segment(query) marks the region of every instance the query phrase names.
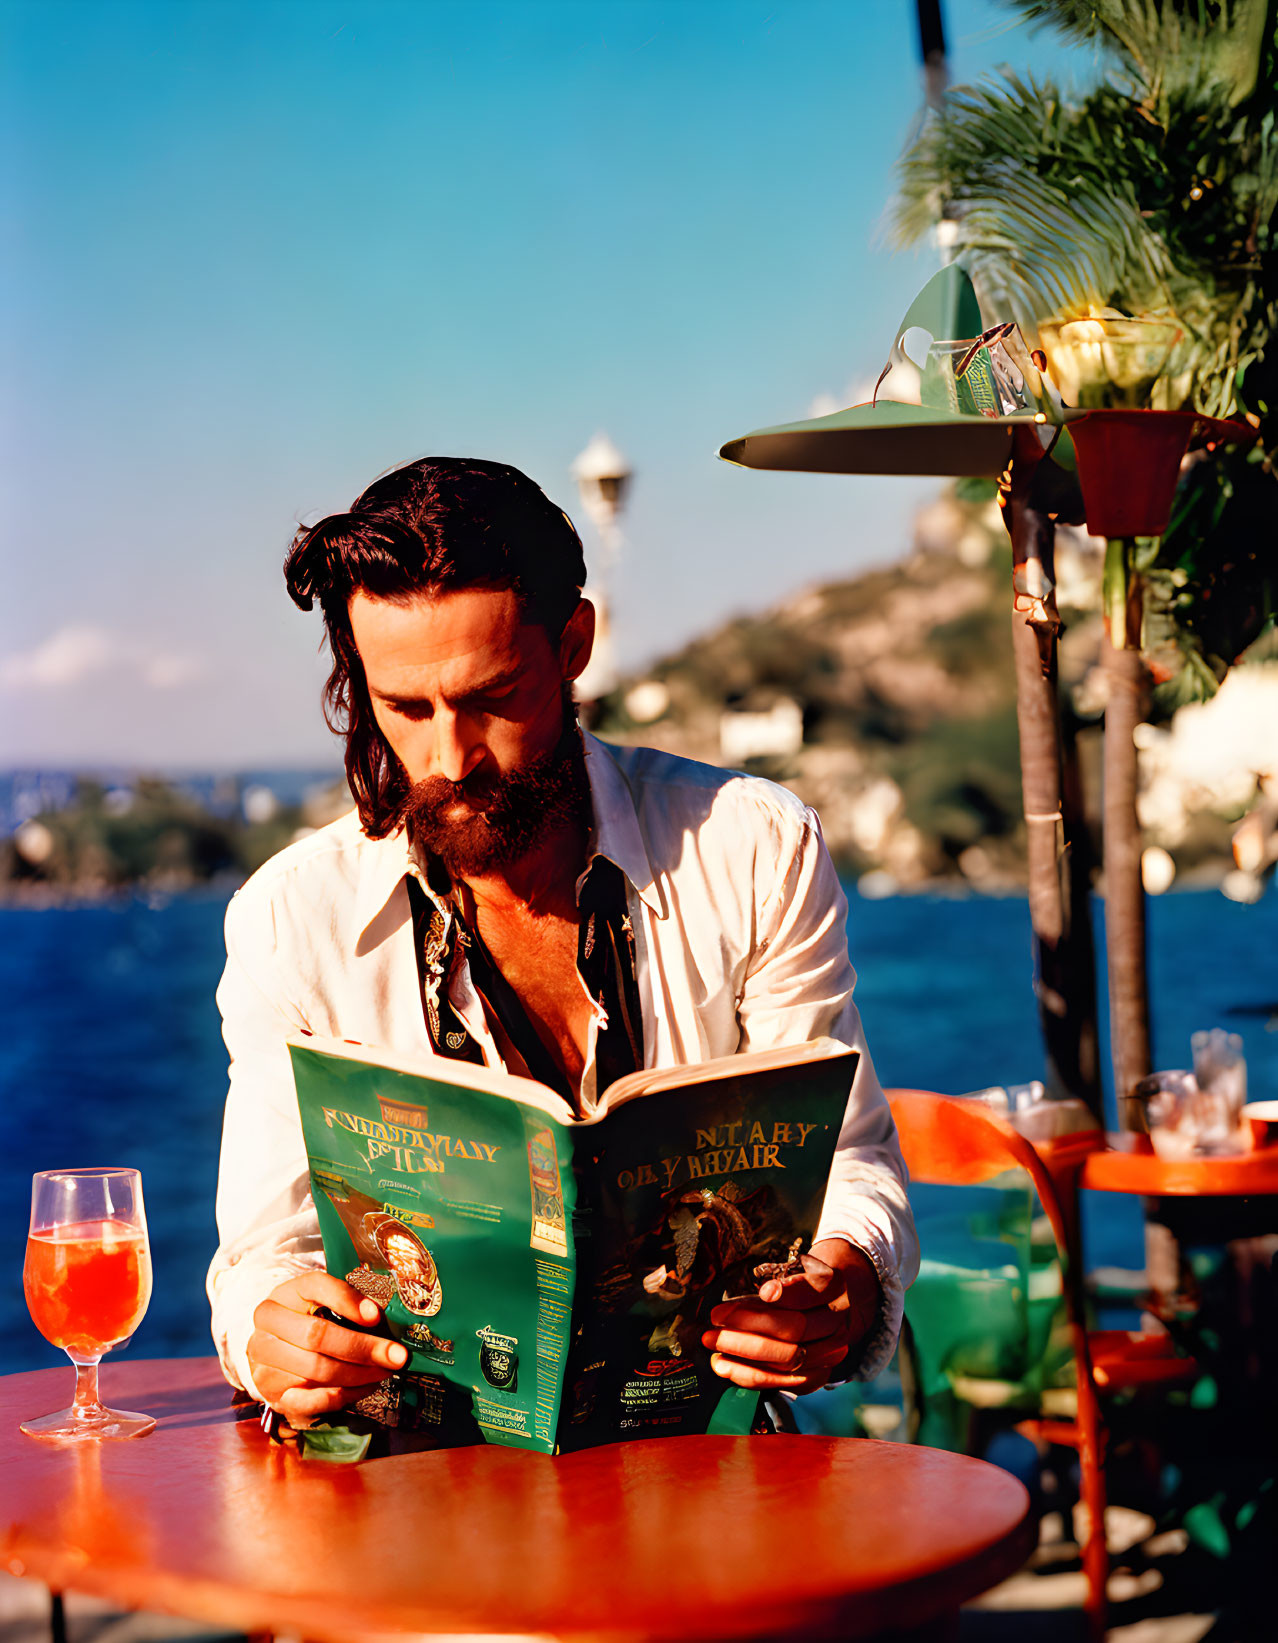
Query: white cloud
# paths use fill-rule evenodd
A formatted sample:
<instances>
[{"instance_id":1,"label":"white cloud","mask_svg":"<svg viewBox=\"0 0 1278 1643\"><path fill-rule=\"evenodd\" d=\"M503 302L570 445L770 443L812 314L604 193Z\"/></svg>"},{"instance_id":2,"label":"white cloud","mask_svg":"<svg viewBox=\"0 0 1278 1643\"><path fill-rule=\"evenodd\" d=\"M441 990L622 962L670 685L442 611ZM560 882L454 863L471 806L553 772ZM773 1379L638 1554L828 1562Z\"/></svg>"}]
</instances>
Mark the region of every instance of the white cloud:
<instances>
[{"instance_id":1,"label":"white cloud","mask_svg":"<svg viewBox=\"0 0 1278 1643\"><path fill-rule=\"evenodd\" d=\"M0 664L0 679L11 689L32 689L41 690L73 685L109 667L117 657L117 647L111 636L102 629L84 624L72 624L63 627L31 650L11 655Z\"/></svg>"},{"instance_id":2,"label":"white cloud","mask_svg":"<svg viewBox=\"0 0 1278 1643\"><path fill-rule=\"evenodd\" d=\"M908 358L897 358L881 383L877 383L877 375L853 378L844 389L842 399L824 390L815 395L807 409L807 417L812 419L829 415L844 408L869 403L876 397L880 398L918 404L920 396L920 372Z\"/></svg>"},{"instance_id":3,"label":"white cloud","mask_svg":"<svg viewBox=\"0 0 1278 1643\"><path fill-rule=\"evenodd\" d=\"M207 670L203 661L199 657L168 652L159 652L142 664L142 676L146 683L158 690L167 690L191 683L205 676Z\"/></svg>"},{"instance_id":4,"label":"white cloud","mask_svg":"<svg viewBox=\"0 0 1278 1643\"><path fill-rule=\"evenodd\" d=\"M806 414L808 419L814 419L831 415L845 407L832 393L823 390L814 397L808 407Z\"/></svg>"},{"instance_id":5,"label":"white cloud","mask_svg":"<svg viewBox=\"0 0 1278 1643\"><path fill-rule=\"evenodd\" d=\"M908 359L897 358L893 362L891 368L877 388L877 398L919 404L921 379L919 369ZM854 379L848 386L849 404L861 404L869 402L875 397L877 376L877 375Z\"/></svg>"},{"instance_id":6,"label":"white cloud","mask_svg":"<svg viewBox=\"0 0 1278 1643\"><path fill-rule=\"evenodd\" d=\"M206 667L200 658L132 643L91 624L73 623L64 626L27 651L14 653L0 661L0 685L15 692L44 692L65 690L107 673L138 680L152 689L164 691L192 682L205 675Z\"/></svg>"}]
</instances>

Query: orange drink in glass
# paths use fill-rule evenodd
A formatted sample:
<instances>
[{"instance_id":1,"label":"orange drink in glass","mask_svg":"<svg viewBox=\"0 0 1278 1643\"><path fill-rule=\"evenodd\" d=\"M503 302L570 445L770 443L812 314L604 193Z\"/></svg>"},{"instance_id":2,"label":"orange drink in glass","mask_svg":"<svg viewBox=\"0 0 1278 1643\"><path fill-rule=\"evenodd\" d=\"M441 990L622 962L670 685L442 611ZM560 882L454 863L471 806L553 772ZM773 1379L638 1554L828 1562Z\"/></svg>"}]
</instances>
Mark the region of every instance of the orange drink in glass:
<instances>
[{"instance_id":1,"label":"orange drink in glass","mask_svg":"<svg viewBox=\"0 0 1278 1643\"><path fill-rule=\"evenodd\" d=\"M145 1233L112 1219L64 1225L29 1235L23 1283L29 1311L40 1333L55 1346L84 1353L103 1352L131 1337L146 1311L151 1292L150 1258Z\"/></svg>"},{"instance_id":2,"label":"orange drink in glass","mask_svg":"<svg viewBox=\"0 0 1278 1643\"><path fill-rule=\"evenodd\" d=\"M151 1266L140 1175L130 1169L81 1169L39 1172L33 1179L32 1213L24 1270L24 1289L31 1318L47 1340L66 1351L77 1371L76 1395L69 1409L21 1424L27 1435L63 1441L141 1436L155 1425L152 1417L103 1408L98 1398L97 1377L101 1356L128 1341L144 1316L151 1294Z\"/></svg>"}]
</instances>

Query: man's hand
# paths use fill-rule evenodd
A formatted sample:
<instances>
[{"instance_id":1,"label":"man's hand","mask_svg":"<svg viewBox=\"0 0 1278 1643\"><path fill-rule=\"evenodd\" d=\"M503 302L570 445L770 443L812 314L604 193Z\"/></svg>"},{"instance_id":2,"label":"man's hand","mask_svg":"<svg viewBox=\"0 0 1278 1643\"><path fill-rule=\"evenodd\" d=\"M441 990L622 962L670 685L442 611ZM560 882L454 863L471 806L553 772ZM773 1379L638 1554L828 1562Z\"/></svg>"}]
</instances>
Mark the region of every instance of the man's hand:
<instances>
[{"instance_id":1,"label":"man's hand","mask_svg":"<svg viewBox=\"0 0 1278 1643\"><path fill-rule=\"evenodd\" d=\"M402 1343L348 1329L315 1314L319 1305L365 1328L376 1324L383 1314L378 1306L347 1283L319 1270L298 1276L278 1286L254 1313L255 1330L248 1342L247 1357L254 1380L265 1401L294 1428L302 1429L370 1393L386 1376L404 1365L409 1355Z\"/></svg>"},{"instance_id":2,"label":"man's hand","mask_svg":"<svg viewBox=\"0 0 1278 1643\"><path fill-rule=\"evenodd\" d=\"M716 1306L711 1313L712 1328L702 1335L703 1344L711 1349L713 1371L737 1385L751 1389L779 1388L803 1394L824 1385L852 1349L873 1329L881 1303L881 1287L872 1263L863 1252L842 1239L824 1239L813 1246L812 1254L802 1257L804 1270L763 1283L758 1300L733 1301Z\"/></svg>"}]
</instances>

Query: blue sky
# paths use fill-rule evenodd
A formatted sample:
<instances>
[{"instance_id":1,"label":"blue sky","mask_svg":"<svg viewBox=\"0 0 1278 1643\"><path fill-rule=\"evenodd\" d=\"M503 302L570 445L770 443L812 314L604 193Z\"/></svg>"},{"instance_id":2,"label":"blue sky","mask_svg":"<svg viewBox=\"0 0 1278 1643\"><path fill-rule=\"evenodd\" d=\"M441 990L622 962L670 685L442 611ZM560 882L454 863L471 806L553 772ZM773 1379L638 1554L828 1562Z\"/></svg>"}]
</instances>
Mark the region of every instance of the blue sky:
<instances>
[{"instance_id":1,"label":"blue sky","mask_svg":"<svg viewBox=\"0 0 1278 1643\"><path fill-rule=\"evenodd\" d=\"M336 753L318 714L318 624L289 605L278 569L295 522L346 505L377 472L422 453L471 453L512 461L534 476L583 525L568 466L596 428L607 429L636 469L614 615L623 660L637 666L729 615L903 552L911 507L936 487L926 482L744 473L715 459L719 443L752 427L803 416L822 393L845 403L880 364L903 308L933 267L928 254L891 255L880 235L894 161L921 105L911 0L165 0L2 3L0 206L15 229L0 272L5 377L4 608L0 615L0 763L309 764ZM953 76L969 80L1001 61L1077 76L1088 62L1019 27L991 0L946 0Z\"/></svg>"}]
</instances>

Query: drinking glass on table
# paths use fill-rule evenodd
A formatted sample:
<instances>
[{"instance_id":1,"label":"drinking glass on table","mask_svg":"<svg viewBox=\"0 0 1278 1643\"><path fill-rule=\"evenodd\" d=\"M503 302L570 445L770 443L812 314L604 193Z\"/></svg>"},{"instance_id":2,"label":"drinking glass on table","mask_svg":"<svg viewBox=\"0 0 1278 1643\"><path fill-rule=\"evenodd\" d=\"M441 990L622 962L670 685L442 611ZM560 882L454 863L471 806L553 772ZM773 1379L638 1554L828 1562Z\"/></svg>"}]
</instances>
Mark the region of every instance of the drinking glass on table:
<instances>
[{"instance_id":1,"label":"drinking glass on table","mask_svg":"<svg viewBox=\"0 0 1278 1643\"><path fill-rule=\"evenodd\" d=\"M156 1422L150 1416L105 1408L98 1399L98 1365L104 1353L129 1341L145 1313L152 1289L150 1256L140 1174L134 1169L91 1168L43 1171L33 1177L31 1219L24 1271L24 1289L31 1318L47 1340L66 1351L76 1369L76 1389L70 1408L20 1424L23 1433L61 1441L137 1437L151 1430Z\"/></svg>"}]
</instances>

